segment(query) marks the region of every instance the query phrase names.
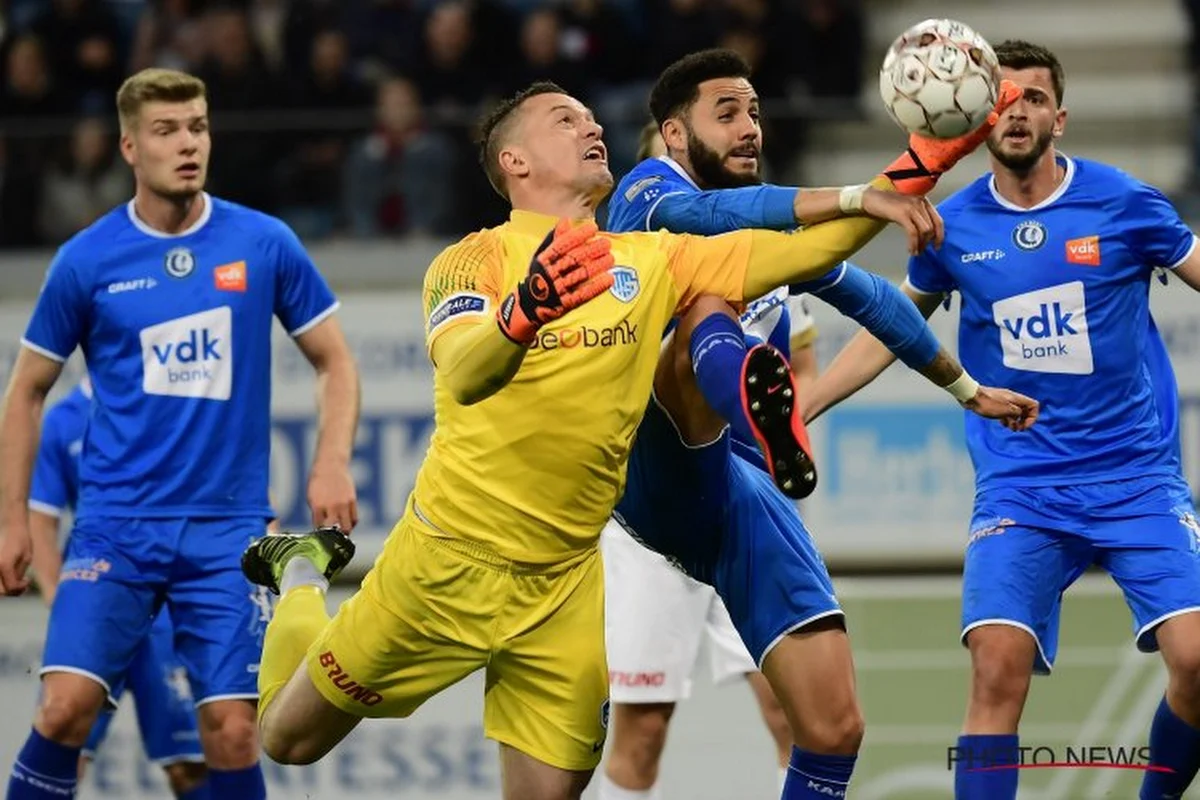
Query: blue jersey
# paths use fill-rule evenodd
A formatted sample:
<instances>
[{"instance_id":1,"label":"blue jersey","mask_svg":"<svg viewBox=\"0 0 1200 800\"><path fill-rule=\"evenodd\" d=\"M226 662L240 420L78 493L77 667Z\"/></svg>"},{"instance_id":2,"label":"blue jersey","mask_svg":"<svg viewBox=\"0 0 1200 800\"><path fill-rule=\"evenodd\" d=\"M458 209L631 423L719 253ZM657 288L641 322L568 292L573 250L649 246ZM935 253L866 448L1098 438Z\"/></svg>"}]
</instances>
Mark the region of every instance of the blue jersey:
<instances>
[{"instance_id":1,"label":"blue jersey","mask_svg":"<svg viewBox=\"0 0 1200 800\"><path fill-rule=\"evenodd\" d=\"M712 235L744 228L763 228L789 230L795 227L794 208L795 189L766 185L707 191L701 190L681 166L667 156L643 160L620 181L609 202L607 229L614 232L650 231L662 228L675 232ZM748 337L774 345L786 355L790 355L790 339L813 328L813 321L800 299L790 300L788 289L778 289L748 304L740 320ZM802 316L792 319L797 310Z\"/></svg>"},{"instance_id":2,"label":"blue jersey","mask_svg":"<svg viewBox=\"0 0 1200 800\"><path fill-rule=\"evenodd\" d=\"M1181 473L1174 374L1148 308L1149 283L1156 267L1175 268L1192 253L1196 239L1161 193L1109 165L1059 156L1067 174L1053 195L1033 209L1021 209L1000 198L987 174L940 205L947 237L941 250L929 249L910 261L908 281L917 291L937 294L958 291L962 298L959 344L960 361L981 383L1010 388L1038 399L1043 404L1037 425L1018 434L972 414L966 414L967 440L980 487L1067 485L1151 475L1177 476Z\"/></svg>"},{"instance_id":3,"label":"blue jersey","mask_svg":"<svg viewBox=\"0 0 1200 800\"><path fill-rule=\"evenodd\" d=\"M336 309L335 298L294 234L282 222L261 213L204 195L205 210L193 228L174 236L153 230L136 217L132 203L114 210L64 244L51 266L22 343L45 357L63 361L79 346L90 368L95 404L82 447L79 513L129 517L196 517L271 516L267 497L272 318L277 316L292 337L312 328Z\"/></svg>"},{"instance_id":4,"label":"blue jersey","mask_svg":"<svg viewBox=\"0 0 1200 800\"><path fill-rule=\"evenodd\" d=\"M91 406L91 387L85 381L47 410L42 423L42 433L31 481L29 500L30 509L55 517L76 507L78 494L79 456Z\"/></svg>"}]
</instances>

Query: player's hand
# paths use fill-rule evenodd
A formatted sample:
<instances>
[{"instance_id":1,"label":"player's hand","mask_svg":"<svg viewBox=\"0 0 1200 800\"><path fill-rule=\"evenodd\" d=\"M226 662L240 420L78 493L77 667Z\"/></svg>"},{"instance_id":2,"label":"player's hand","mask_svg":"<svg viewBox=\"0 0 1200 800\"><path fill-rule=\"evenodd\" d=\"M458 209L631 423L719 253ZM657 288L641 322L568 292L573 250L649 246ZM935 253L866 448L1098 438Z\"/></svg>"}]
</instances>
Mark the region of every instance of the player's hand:
<instances>
[{"instance_id":1,"label":"player's hand","mask_svg":"<svg viewBox=\"0 0 1200 800\"><path fill-rule=\"evenodd\" d=\"M528 275L501 304L497 312L497 320L501 330L510 340L523 346L532 344L541 326L607 291L613 284L613 278L609 271L614 264L610 240L599 236L597 226L592 221L573 228L568 220L561 219L535 252Z\"/></svg>"},{"instance_id":2,"label":"player's hand","mask_svg":"<svg viewBox=\"0 0 1200 800\"><path fill-rule=\"evenodd\" d=\"M1023 90L1012 81L1004 80L1000 84L997 102L983 124L973 131L953 139L937 139L911 134L907 151L891 164L883 173L902 194L924 195L933 189L939 177L976 149L986 140L1006 110L1023 96Z\"/></svg>"},{"instance_id":3,"label":"player's hand","mask_svg":"<svg viewBox=\"0 0 1200 800\"><path fill-rule=\"evenodd\" d=\"M33 549L32 540L28 528L20 526L8 526L0 536L0 590L6 596L16 596L21 594L29 587L28 569L32 561Z\"/></svg>"},{"instance_id":4,"label":"player's hand","mask_svg":"<svg viewBox=\"0 0 1200 800\"><path fill-rule=\"evenodd\" d=\"M912 196L868 187L863 196L862 210L865 215L894 223L902 227L907 235L910 255L919 255L930 243L939 248L944 240L944 224L940 214L924 196Z\"/></svg>"},{"instance_id":5,"label":"player's hand","mask_svg":"<svg viewBox=\"0 0 1200 800\"><path fill-rule=\"evenodd\" d=\"M1033 426L1038 416L1040 407L1038 401L1010 390L984 386L980 386L974 397L962 404L966 408L983 417L998 420L1011 431L1024 431Z\"/></svg>"},{"instance_id":6,"label":"player's hand","mask_svg":"<svg viewBox=\"0 0 1200 800\"><path fill-rule=\"evenodd\" d=\"M358 520L356 494L356 488L348 466L343 464L318 463L313 466L308 482L307 497L315 527L336 526L347 534L353 530Z\"/></svg>"}]
</instances>

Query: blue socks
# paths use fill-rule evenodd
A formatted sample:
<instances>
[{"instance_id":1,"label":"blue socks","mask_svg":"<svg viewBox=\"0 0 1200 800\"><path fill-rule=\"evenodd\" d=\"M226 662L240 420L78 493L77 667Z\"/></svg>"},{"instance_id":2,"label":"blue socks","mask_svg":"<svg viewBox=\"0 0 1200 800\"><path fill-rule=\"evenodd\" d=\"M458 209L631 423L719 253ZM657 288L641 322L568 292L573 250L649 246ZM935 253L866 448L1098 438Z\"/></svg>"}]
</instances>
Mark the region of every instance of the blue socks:
<instances>
[{"instance_id":1,"label":"blue socks","mask_svg":"<svg viewBox=\"0 0 1200 800\"><path fill-rule=\"evenodd\" d=\"M1019 740L1016 734L1004 735L963 735L959 737L955 754L955 797L959 800L1016 800L1019 770L1015 768L1009 769L979 769L983 768L1019 763Z\"/></svg>"},{"instance_id":2,"label":"blue socks","mask_svg":"<svg viewBox=\"0 0 1200 800\"><path fill-rule=\"evenodd\" d=\"M1200 766L1200 732L1183 721L1171 710L1164 697L1159 706L1152 723L1149 736L1149 760L1152 765L1170 768L1174 772L1159 772L1147 771L1144 776L1139 800L1165 800L1179 798L1190 785Z\"/></svg>"},{"instance_id":3,"label":"blue socks","mask_svg":"<svg viewBox=\"0 0 1200 800\"><path fill-rule=\"evenodd\" d=\"M266 787L261 765L258 763L246 769L228 771L209 768L208 790L213 798L237 798L237 800L267 800Z\"/></svg>"},{"instance_id":4,"label":"blue socks","mask_svg":"<svg viewBox=\"0 0 1200 800\"><path fill-rule=\"evenodd\" d=\"M38 800L74 798L76 794L79 756L82 748L63 745L47 739L34 729L30 734L13 765L8 787L7 800Z\"/></svg>"},{"instance_id":5,"label":"blue socks","mask_svg":"<svg viewBox=\"0 0 1200 800\"><path fill-rule=\"evenodd\" d=\"M182 794L176 795L177 800L212 800L212 795L210 791L210 784L207 780L206 782L192 790Z\"/></svg>"},{"instance_id":6,"label":"blue socks","mask_svg":"<svg viewBox=\"0 0 1200 800\"><path fill-rule=\"evenodd\" d=\"M741 388L741 371L748 350L740 323L722 313L714 313L703 319L692 331L689 342L689 350L697 385L708 404L731 425L734 435L747 444L755 444L756 440L742 405Z\"/></svg>"},{"instance_id":7,"label":"blue socks","mask_svg":"<svg viewBox=\"0 0 1200 800\"><path fill-rule=\"evenodd\" d=\"M845 798L857 756L825 755L808 752L793 746L787 777L782 791L781 800L829 800L833 798Z\"/></svg>"}]
</instances>

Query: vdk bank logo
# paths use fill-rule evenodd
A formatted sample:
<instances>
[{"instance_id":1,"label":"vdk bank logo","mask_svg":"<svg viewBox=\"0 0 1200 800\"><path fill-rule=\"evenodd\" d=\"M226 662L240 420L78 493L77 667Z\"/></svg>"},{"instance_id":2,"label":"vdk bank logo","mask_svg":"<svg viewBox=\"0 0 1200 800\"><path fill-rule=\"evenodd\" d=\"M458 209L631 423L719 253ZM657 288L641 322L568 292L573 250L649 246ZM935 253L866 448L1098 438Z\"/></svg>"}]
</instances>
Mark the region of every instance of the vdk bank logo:
<instances>
[{"instance_id":1,"label":"vdk bank logo","mask_svg":"<svg viewBox=\"0 0 1200 800\"><path fill-rule=\"evenodd\" d=\"M232 316L230 307L225 306L174 319L142 329L140 336L143 354L143 389L147 394L225 400L230 399L232 380Z\"/></svg>"},{"instance_id":2,"label":"vdk bank logo","mask_svg":"<svg viewBox=\"0 0 1200 800\"><path fill-rule=\"evenodd\" d=\"M1092 374L1093 358L1088 329L1083 282L1075 281L1010 297L992 304L994 319L999 329L1004 365L1014 369L1047 373L1070 374Z\"/></svg>"}]
</instances>

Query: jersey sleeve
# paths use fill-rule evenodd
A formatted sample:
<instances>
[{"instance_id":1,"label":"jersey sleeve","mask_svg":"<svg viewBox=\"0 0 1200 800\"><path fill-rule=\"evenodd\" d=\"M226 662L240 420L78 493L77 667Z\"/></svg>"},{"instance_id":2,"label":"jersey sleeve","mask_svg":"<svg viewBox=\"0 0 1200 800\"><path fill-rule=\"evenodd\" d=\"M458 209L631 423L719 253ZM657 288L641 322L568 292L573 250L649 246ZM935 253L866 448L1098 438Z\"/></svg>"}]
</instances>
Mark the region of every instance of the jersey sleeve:
<instances>
[{"instance_id":1,"label":"jersey sleeve","mask_svg":"<svg viewBox=\"0 0 1200 800\"><path fill-rule=\"evenodd\" d=\"M1191 230L1181 219L1169 200L1157 188L1138 182L1131 193L1122 221L1126 227L1129 247L1145 262L1146 266L1173 269L1181 265L1191 254L1196 247L1197 239Z\"/></svg>"},{"instance_id":2,"label":"jersey sleeve","mask_svg":"<svg viewBox=\"0 0 1200 800\"><path fill-rule=\"evenodd\" d=\"M59 432L60 427L56 422L57 416L56 409L52 408L47 414L42 426L42 433L31 479L28 507L32 510L54 517L60 517L63 511L71 506L69 471L73 468L68 450L70 444Z\"/></svg>"},{"instance_id":3,"label":"jersey sleeve","mask_svg":"<svg viewBox=\"0 0 1200 800\"><path fill-rule=\"evenodd\" d=\"M273 238L276 286L275 303L275 313L290 336L296 337L311 329L336 311L339 304L327 283L293 231L280 222Z\"/></svg>"},{"instance_id":4,"label":"jersey sleeve","mask_svg":"<svg viewBox=\"0 0 1200 800\"><path fill-rule=\"evenodd\" d=\"M701 294L710 294L723 298L732 305L739 306L744 300L744 288L752 245L751 231L738 231L710 237L681 234L667 234L668 266L678 292L677 310L686 310Z\"/></svg>"},{"instance_id":5,"label":"jersey sleeve","mask_svg":"<svg viewBox=\"0 0 1200 800\"><path fill-rule=\"evenodd\" d=\"M918 255L910 257L907 273L907 282L914 289L922 294L937 295L949 294L958 288L955 280L945 268L941 260L932 246L928 247Z\"/></svg>"},{"instance_id":6,"label":"jersey sleeve","mask_svg":"<svg viewBox=\"0 0 1200 800\"><path fill-rule=\"evenodd\" d=\"M51 264L22 340L24 346L46 357L64 363L84 338L90 311L90 297L88 289L84 285L76 265L61 248Z\"/></svg>"},{"instance_id":7,"label":"jersey sleeve","mask_svg":"<svg viewBox=\"0 0 1200 800\"><path fill-rule=\"evenodd\" d=\"M424 278L422 293L422 304L425 315L427 349L432 352L434 341L448 330L493 314L500 301L503 272L502 259L497 240L485 233L474 234L442 251L431 264Z\"/></svg>"},{"instance_id":8,"label":"jersey sleeve","mask_svg":"<svg viewBox=\"0 0 1200 800\"><path fill-rule=\"evenodd\" d=\"M606 229L611 232L648 232L665 226L657 219L652 222L655 211L664 198L696 193L696 189L685 181L666 164L658 159L650 159L636 166L617 188L609 202Z\"/></svg>"},{"instance_id":9,"label":"jersey sleeve","mask_svg":"<svg viewBox=\"0 0 1200 800\"><path fill-rule=\"evenodd\" d=\"M716 235L746 228L760 228L774 230L788 230L796 227L794 206L796 190L772 185L753 186L696 192L680 192L664 194L648 213L646 221L647 229L663 228L675 232L684 232L705 235Z\"/></svg>"}]
</instances>

